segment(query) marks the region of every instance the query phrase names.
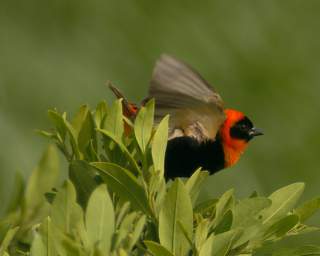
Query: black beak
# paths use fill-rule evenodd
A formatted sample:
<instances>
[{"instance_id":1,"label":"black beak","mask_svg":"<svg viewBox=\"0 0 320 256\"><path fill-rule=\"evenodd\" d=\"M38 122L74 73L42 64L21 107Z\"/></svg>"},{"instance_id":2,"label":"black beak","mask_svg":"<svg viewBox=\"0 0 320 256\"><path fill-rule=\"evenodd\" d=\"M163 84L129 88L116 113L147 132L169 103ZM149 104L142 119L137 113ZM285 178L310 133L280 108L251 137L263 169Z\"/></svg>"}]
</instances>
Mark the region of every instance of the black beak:
<instances>
[{"instance_id":1,"label":"black beak","mask_svg":"<svg viewBox=\"0 0 320 256\"><path fill-rule=\"evenodd\" d=\"M254 127L249 131L249 136L253 138L253 137L257 136L264 135L263 131L261 129Z\"/></svg>"}]
</instances>

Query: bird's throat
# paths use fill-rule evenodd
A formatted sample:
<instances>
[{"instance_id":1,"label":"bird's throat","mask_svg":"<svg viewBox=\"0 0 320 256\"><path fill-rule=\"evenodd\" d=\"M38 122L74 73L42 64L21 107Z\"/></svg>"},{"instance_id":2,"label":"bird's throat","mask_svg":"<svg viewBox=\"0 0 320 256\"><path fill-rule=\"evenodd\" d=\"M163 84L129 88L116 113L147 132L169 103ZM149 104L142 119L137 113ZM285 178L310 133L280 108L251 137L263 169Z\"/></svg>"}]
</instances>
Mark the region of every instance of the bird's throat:
<instances>
[{"instance_id":1,"label":"bird's throat","mask_svg":"<svg viewBox=\"0 0 320 256\"><path fill-rule=\"evenodd\" d=\"M244 143L240 142L238 143L234 143L230 145L229 143L223 143L223 147L225 164L225 168L230 167L237 163L241 156L245 150L247 145L247 143Z\"/></svg>"}]
</instances>

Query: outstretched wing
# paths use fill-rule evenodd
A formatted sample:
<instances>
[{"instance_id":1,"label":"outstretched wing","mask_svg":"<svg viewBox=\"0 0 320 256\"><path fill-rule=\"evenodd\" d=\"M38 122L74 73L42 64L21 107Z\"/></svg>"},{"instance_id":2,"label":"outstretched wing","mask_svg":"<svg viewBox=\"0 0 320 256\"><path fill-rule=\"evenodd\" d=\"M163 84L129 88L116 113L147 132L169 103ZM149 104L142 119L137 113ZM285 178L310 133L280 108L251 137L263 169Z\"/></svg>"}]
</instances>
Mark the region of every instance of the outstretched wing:
<instances>
[{"instance_id":1,"label":"outstretched wing","mask_svg":"<svg viewBox=\"0 0 320 256\"><path fill-rule=\"evenodd\" d=\"M149 89L149 98L155 98L156 105L155 116L156 122L159 122L166 114L170 114L170 127L169 134L170 138L182 136L191 136L200 141L207 139L215 139L217 132L225 118L223 110L223 102L220 96L199 74L186 64L168 55L163 54L156 63Z\"/></svg>"}]
</instances>

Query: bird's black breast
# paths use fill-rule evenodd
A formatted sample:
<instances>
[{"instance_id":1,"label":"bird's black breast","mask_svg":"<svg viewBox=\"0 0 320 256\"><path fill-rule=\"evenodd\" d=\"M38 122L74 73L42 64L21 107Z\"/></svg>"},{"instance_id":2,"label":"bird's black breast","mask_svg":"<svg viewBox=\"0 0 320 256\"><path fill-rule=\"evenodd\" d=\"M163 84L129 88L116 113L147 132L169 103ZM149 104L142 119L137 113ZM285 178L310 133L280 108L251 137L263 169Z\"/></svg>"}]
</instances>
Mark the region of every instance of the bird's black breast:
<instances>
[{"instance_id":1,"label":"bird's black breast","mask_svg":"<svg viewBox=\"0 0 320 256\"><path fill-rule=\"evenodd\" d=\"M176 177L190 177L195 170L200 167L204 170L208 170L212 174L224 168L224 154L222 145L220 139L216 139L215 141L210 141L210 140L199 143L197 140L190 137L185 136L183 137L179 137L169 140L166 152L165 165L165 175L166 179L170 179Z\"/></svg>"}]
</instances>

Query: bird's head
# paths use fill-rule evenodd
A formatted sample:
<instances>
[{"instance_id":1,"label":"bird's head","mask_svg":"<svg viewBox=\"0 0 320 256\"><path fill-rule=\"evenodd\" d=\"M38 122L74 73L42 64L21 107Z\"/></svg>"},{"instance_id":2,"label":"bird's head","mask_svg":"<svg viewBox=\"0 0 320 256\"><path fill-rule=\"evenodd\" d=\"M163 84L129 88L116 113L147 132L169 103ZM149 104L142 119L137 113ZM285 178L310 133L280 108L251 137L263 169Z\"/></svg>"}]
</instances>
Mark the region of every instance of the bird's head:
<instances>
[{"instance_id":1,"label":"bird's head","mask_svg":"<svg viewBox=\"0 0 320 256\"><path fill-rule=\"evenodd\" d=\"M246 148L249 141L255 137L264 134L261 130L255 127L254 126L250 119L241 112L236 110L230 109L226 109L225 112L226 118L223 124L220 129L220 135L224 149L226 160L226 165L230 166L236 163Z\"/></svg>"}]
</instances>

